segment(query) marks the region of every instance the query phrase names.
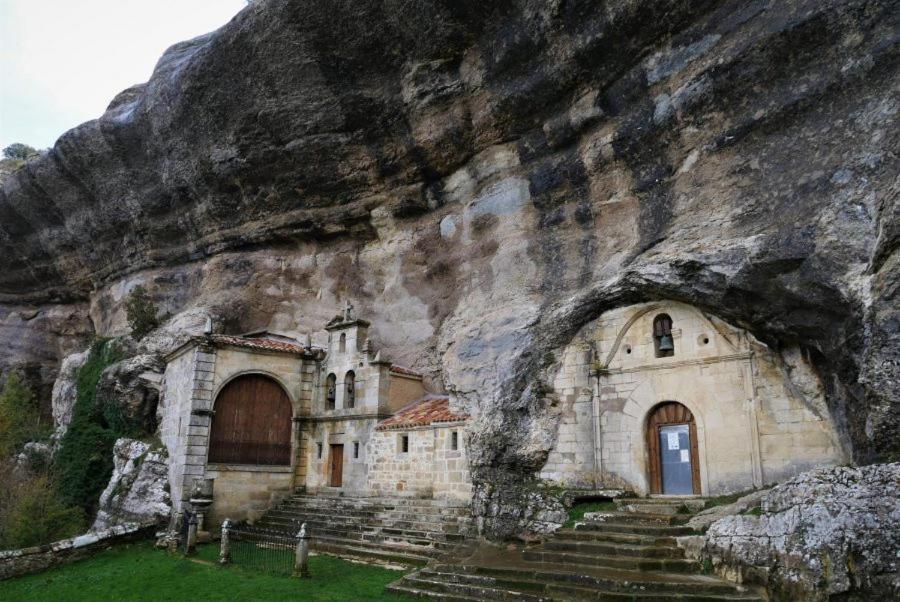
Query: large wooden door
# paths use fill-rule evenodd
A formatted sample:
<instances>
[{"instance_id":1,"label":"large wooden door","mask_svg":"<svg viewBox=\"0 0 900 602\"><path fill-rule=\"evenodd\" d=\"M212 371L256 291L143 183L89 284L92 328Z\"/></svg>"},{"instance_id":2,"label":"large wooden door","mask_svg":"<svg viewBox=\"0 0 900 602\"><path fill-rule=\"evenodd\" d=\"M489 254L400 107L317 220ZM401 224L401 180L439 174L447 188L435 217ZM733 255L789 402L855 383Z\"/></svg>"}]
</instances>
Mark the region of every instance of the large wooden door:
<instances>
[{"instance_id":1,"label":"large wooden door","mask_svg":"<svg viewBox=\"0 0 900 602\"><path fill-rule=\"evenodd\" d=\"M329 483L331 487L342 487L342 477L344 454L342 444L332 444L330 447L330 479Z\"/></svg>"},{"instance_id":2,"label":"large wooden door","mask_svg":"<svg viewBox=\"0 0 900 602\"><path fill-rule=\"evenodd\" d=\"M214 406L215 414L213 418L210 437L209 462L257 465L290 465L292 422L292 406L286 393L276 381L263 375L252 374L239 377L227 384L217 396Z\"/></svg>"},{"instance_id":3,"label":"large wooden door","mask_svg":"<svg viewBox=\"0 0 900 602\"><path fill-rule=\"evenodd\" d=\"M700 494L699 456L698 451L696 425L693 415L684 405L676 402L665 402L653 409L648 417L646 439L648 451L650 492L656 494Z\"/></svg>"}]
</instances>

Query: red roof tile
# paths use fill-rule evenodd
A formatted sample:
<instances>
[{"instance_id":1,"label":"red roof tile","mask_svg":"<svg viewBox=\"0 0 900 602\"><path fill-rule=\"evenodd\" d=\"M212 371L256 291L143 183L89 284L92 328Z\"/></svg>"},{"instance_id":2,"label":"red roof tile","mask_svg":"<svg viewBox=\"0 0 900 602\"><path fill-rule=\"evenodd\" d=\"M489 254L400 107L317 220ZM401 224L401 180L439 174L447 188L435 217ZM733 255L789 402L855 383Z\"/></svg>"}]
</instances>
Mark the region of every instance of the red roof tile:
<instances>
[{"instance_id":1,"label":"red roof tile","mask_svg":"<svg viewBox=\"0 0 900 602\"><path fill-rule=\"evenodd\" d=\"M429 425L434 423L463 421L469 418L469 414L454 413L449 410L449 397L442 395L430 395L408 405L400 410L394 415L382 421L377 425L376 430L387 430L409 428Z\"/></svg>"},{"instance_id":2,"label":"red roof tile","mask_svg":"<svg viewBox=\"0 0 900 602\"><path fill-rule=\"evenodd\" d=\"M236 336L222 335L209 335L209 339L214 343L253 349L290 353L300 355L304 355L312 352L312 349L302 345L262 338L252 338Z\"/></svg>"},{"instance_id":3,"label":"red roof tile","mask_svg":"<svg viewBox=\"0 0 900 602\"><path fill-rule=\"evenodd\" d=\"M412 369L394 364L392 364L390 368L390 372L420 378L422 378L423 374Z\"/></svg>"}]
</instances>

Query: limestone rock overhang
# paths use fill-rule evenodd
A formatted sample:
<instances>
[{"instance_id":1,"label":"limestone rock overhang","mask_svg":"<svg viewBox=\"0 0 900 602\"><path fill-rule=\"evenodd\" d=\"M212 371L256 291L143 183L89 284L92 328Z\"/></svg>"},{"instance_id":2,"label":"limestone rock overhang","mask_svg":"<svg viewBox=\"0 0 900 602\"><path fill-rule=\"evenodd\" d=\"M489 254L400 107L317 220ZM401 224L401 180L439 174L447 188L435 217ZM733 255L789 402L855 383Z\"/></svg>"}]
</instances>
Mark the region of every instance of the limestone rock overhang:
<instances>
[{"instance_id":1,"label":"limestone rock overhang","mask_svg":"<svg viewBox=\"0 0 900 602\"><path fill-rule=\"evenodd\" d=\"M464 422L470 418L468 414L452 412L449 406L449 397L445 395L435 395L431 394L415 401L398 410L396 414L380 422L376 427L376 431L396 430L429 426L436 424Z\"/></svg>"}]
</instances>

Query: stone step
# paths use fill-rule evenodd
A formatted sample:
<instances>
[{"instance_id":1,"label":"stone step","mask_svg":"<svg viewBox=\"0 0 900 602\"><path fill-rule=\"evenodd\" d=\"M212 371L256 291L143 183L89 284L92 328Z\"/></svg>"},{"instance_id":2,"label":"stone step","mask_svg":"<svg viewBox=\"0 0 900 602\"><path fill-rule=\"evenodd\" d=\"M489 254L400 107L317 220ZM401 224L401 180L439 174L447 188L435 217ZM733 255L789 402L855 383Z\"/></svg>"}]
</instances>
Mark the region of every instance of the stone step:
<instances>
[{"instance_id":1,"label":"stone step","mask_svg":"<svg viewBox=\"0 0 900 602\"><path fill-rule=\"evenodd\" d=\"M430 531L399 529L391 527L380 527L376 525L359 525L333 524L326 520L316 520L312 519L299 521L285 519L280 517L270 516L262 519L255 524L258 526L293 533L298 531L301 524L305 523L310 536L334 534L354 534L363 539L369 537L383 537L400 538L414 540L427 540L431 542L453 544L466 540L466 536L458 533L447 533L436 531Z\"/></svg>"},{"instance_id":2,"label":"stone step","mask_svg":"<svg viewBox=\"0 0 900 602\"><path fill-rule=\"evenodd\" d=\"M524 566L507 567L501 566L449 565L439 563L421 571L486 576L501 580L504 584L517 589L528 588L529 583L549 584L557 587L572 586L612 592L639 593L663 593L675 591L683 594L734 595L740 593L737 586L717 578L704 575L655 572L601 568L578 571L576 567L564 564L547 563L540 566L528 563Z\"/></svg>"},{"instance_id":3,"label":"stone step","mask_svg":"<svg viewBox=\"0 0 900 602\"><path fill-rule=\"evenodd\" d=\"M479 583L471 579L466 582L427 578L429 575L414 574L402 579L404 585L420 590L449 594L469 596L479 600L494 600L532 602L542 602L550 599L514 589L507 589L490 585L486 581Z\"/></svg>"},{"instance_id":4,"label":"stone step","mask_svg":"<svg viewBox=\"0 0 900 602\"><path fill-rule=\"evenodd\" d=\"M635 534L597 531L590 530L560 529L553 534L555 538L567 540L592 541L628 544L641 545L651 545L672 546L677 545L674 537Z\"/></svg>"},{"instance_id":5,"label":"stone step","mask_svg":"<svg viewBox=\"0 0 900 602\"><path fill-rule=\"evenodd\" d=\"M465 602L472 601L481 602L482 599L463 595L443 593L426 590L417 589L399 582L390 585L385 588L386 593L402 596L440 600L444 600L450 602Z\"/></svg>"},{"instance_id":6,"label":"stone step","mask_svg":"<svg viewBox=\"0 0 900 602\"><path fill-rule=\"evenodd\" d=\"M430 558L440 555L442 551L431 546L421 546L404 542L376 542L347 538L325 536L314 538L310 540L310 548L316 551L319 547L328 548L332 548L337 546L341 546L380 551L387 553L411 554L425 556Z\"/></svg>"},{"instance_id":7,"label":"stone step","mask_svg":"<svg viewBox=\"0 0 900 602\"><path fill-rule=\"evenodd\" d=\"M590 531L621 534L632 534L669 537L694 534L694 530L686 526L677 526L635 523L631 522L611 521L588 521L576 523L575 530L582 531Z\"/></svg>"},{"instance_id":8,"label":"stone step","mask_svg":"<svg viewBox=\"0 0 900 602\"><path fill-rule=\"evenodd\" d=\"M696 562L691 560L670 558L642 558L618 556L609 556L537 549L524 550L523 557L526 561L544 563L548 562L576 566L589 566L642 571L658 571L682 573L698 572L701 566Z\"/></svg>"},{"instance_id":9,"label":"stone step","mask_svg":"<svg viewBox=\"0 0 900 602\"><path fill-rule=\"evenodd\" d=\"M416 553L387 550L375 548L369 548L359 545L330 543L322 541L310 546L317 553L381 564L392 565L399 565L413 567L421 567L427 565L431 558L426 555Z\"/></svg>"},{"instance_id":10,"label":"stone step","mask_svg":"<svg viewBox=\"0 0 900 602\"><path fill-rule=\"evenodd\" d=\"M470 511L469 506L455 501L394 498L332 498L312 496L295 496L285 499L286 502L325 508L332 508L338 506L381 509L390 510L398 510L402 509L417 510L421 509L439 511Z\"/></svg>"},{"instance_id":11,"label":"stone step","mask_svg":"<svg viewBox=\"0 0 900 602\"><path fill-rule=\"evenodd\" d=\"M422 520L410 521L404 521L388 519L348 517L344 515L330 515L322 513L307 513L289 512L275 509L268 512L265 516L287 522L301 523L306 522L325 522L335 525L343 525L355 527L364 526L374 526L415 531L457 533L461 530L468 529L470 525L466 523Z\"/></svg>"},{"instance_id":12,"label":"stone step","mask_svg":"<svg viewBox=\"0 0 900 602\"><path fill-rule=\"evenodd\" d=\"M641 545L605 542L572 540L553 538L543 543L539 548L554 551L563 551L584 554L594 554L598 555L647 558L673 558L677 559L684 558L684 550L674 545Z\"/></svg>"},{"instance_id":13,"label":"stone step","mask_svg":"<svg viewBox=\"0 0 900 602\"><path fill-rule=\"evenodd\" d=\"M666 514L639 512L617 511L586 512L583 520L589 522L618 522L639 523L651 525L660 524L672 524L689 519L691 515L677 514Z\"/></svg>"},{"instance_id":14,"label":"stone step","mask_svg":"<svg viewBox=\"0 0 900 602\"><path fill-rule=\"evenodd\" d=\"M478 598L485 600L637 600L649 602L653 600L689 600L693 602L714 601L757 601L765 598L753 593L742 593L733 588L719 592L685 591L682 584L673 584L671 590L645 591L639 589L624 591L594 587L589 584L579 584L512 577L508 578L446 572L425 568L404 578L399 583L425 590L476 595L473 586L487 591L487 595ZM429 585L414 585L425 581ZM434 583L442 583L441 587L434 587Z\"/></svg>"}]
</instances>

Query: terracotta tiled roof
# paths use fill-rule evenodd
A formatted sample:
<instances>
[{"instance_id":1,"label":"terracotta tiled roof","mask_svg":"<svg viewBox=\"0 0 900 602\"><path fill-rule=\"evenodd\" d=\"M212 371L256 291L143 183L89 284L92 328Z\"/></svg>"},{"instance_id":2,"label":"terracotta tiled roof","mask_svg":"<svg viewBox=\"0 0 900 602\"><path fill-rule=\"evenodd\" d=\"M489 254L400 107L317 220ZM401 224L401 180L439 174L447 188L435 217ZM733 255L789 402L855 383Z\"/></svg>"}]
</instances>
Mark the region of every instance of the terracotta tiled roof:
<instances>
[{"instance_id":1,"label":"terracotta tiled roof","mask_svg":"<svg viewBox=\"0 0 900 602\"><path fill-rule=\"evenodd\" d=\"M212 342L218 344L228 345L252 349L282 352L300 355L305 355L311 353L312 349L298 343L294 344L282 341L262 338L250 338L246 337L214 334L216 335L208 335Z\"/></svg>"},{"instance_id":2,"label":"terracotta tiled roof","mask_svg":"<svg viewBox=\"0 0 900 602\"><path fill-rule=\"evenodd\" d=\"M376 430L390 430L426 426L434 423L463 421L469 418L468 414L454 413L449 410L449 397L442 395L429 395L422 399L405 406L394 415L382 421L377 425Z\"/></svg>"},{"instance_id":3,"label":"terracotta tiled roof","mask_svg":"<svg viewBox=\"0 0 900 602\"><path fill-rule=\"evenodd\" d=\"M390 372L415 377L422 378L422 374L412 369L394 364L392 364L390 368Z\"/></svg>"}]
</instances>

